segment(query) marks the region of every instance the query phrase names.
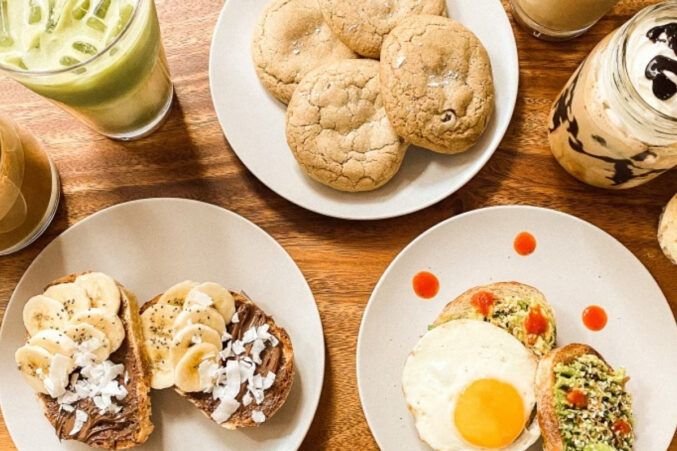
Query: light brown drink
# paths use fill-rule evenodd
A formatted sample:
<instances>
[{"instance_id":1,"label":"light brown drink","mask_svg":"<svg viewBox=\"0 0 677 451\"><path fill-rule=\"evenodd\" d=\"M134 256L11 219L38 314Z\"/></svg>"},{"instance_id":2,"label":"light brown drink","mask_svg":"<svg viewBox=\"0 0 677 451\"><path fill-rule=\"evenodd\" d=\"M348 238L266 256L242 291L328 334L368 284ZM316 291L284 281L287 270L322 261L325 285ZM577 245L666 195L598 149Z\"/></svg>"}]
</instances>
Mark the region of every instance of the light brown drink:
<instances>
[{"instance_id":1,"label":"light brown drink","mask_svg":"<svg viewBox=\"0 0 677 451\"><path fill-rule=\"evenodd\" d=\"M511 0L514 18L523 26L531 31L535 37L548 40L562 40L571 38L581 35L591 27L616 4L619 0Z\"/></svg>"},{"instance_id":2,"label":"light brown drink","mask_svg":"<svg viewBox=\"0 0 677 451\"><path fill-rule=\"evenodd\" d=\"M33 136L18 126L7 117L0 115L0 255L5 255L19 250L28 245L39 236L53 218L59 199L59 181L57 172L47 155Z\"/></svg>"}]
</instances>

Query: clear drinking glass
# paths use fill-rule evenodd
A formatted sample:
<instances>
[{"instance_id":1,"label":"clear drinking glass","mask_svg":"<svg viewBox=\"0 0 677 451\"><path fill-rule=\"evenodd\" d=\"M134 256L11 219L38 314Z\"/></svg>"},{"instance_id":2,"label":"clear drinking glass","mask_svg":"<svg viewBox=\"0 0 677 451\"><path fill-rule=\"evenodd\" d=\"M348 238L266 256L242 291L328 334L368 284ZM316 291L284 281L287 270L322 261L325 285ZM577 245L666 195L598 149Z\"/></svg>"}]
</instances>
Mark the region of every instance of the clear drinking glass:
<instances>
[{"instance_id":1,"label":"clear drinking glass","mask_svg":"<svg viewBox=\"0 0 677 451\"><path fill-rule=\"evenodd\" d=\"M576 37L584 33L590 28L616 4L619 0L511 0L513 16L518 23L531 32L534 37L545 40L564 40Z\"/></svg>"},{"instance_id":2,"label":"clear drinking glass","mask_svg":"<svg viewBox=\"0 0 677 451\"><path fill-rule=\"evenodd\" d=\"M54 165L34 137L7 117L0 115L0 255L6 255L18 251L31 243L44 231L51 221L57 209L59 198L59 179Z\"/></svg>"},{"instance_id":3,"label":"clear drinking glass","mask_svg":"<svg viewBox=\"0 0 677 451\"><path fill-rule=\"evenodd\" d=\"M173 98L173 88L161 39L159 24L153 0L70 0L58 2L35 0L0 0L0 70L35 92L49 99L100 133L114 139L131 140L146 136L157 129L169 113Z\"/></svg>"},{"instance_id":4,"label":"clear drinking glass","mask_svg":"<svg viewBox=\"0 0 677 451\"><path fill-rule=\"evenodd\" d=\"M631 188L647 182L677 166L677 85L671 77L670 66L677 66L677 49L671 47L677 39L677 2L669 1L647 7L605 38L595 47L568 81L552 107L549 119L549 141L552 153L565 170L585 183L602 188L621 189Z\"/></svg>"}]
</instances>

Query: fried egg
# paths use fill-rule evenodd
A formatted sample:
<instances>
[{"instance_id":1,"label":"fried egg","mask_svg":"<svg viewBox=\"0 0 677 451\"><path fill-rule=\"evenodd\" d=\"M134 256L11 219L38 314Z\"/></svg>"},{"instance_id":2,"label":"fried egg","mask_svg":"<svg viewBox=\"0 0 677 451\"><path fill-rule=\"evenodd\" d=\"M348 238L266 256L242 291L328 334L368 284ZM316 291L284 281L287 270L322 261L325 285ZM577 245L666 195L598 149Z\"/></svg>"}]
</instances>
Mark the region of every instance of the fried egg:
<instances>
[{"instance_id":1,"label":"fried egg","mask_svg":"<svg viewBox=\"0 0 677 451\"><path fill-rule=\"evenodd\" d=\"M529 421L535 406L534 384L538 360L524 345L508 332L489 323L475 320L454 320L434 328L425 334L411 352L405 364L402 382L405 399L415 419L415 425L421 439L437 451L488 450L524 451L539 438L540 432L536 421Z\"/></svg>"}]
</instances>

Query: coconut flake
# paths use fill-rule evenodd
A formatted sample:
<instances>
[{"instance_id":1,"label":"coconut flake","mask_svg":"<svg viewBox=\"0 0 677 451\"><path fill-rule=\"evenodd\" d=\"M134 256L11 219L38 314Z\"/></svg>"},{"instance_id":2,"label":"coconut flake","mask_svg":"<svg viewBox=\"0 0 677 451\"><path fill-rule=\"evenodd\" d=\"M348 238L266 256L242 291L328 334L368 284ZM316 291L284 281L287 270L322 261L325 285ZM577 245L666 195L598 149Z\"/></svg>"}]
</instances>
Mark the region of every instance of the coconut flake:
<instances>
[{"instance_id":1,"label":"coconut flake","mask_svg":"<svg viewBox=\"0 0 677 451\"><path fill-rule=\"evenodd\" d=\"M235 340L232 344L232 350L236 355L240 355L244 353L245 352L245 348L243 343L239 340Z\"/></svg>"},{"instance_id":2,"label":"coconut flake","mask_svg":"<svg viewBox=\"0 0 677 451\"><path fill-rule=\"evenodd\" d=\"M258 410L253 410L251 416L252 420L257 423L262 423L266 421L266 417L265 415L262 411Z\"/></svg>"},{"instance_id":3,"label":"coconut flake","mask_svg":"<svg viewBox=\"0 0 677 451\"><path fill-rule=\"evenodd\" d=\"M197 335L193 335L191 338L191 343L195 345L195 344L199 344L202 343L202 339L201 337Z\"/></svg>"},{"instance_id":4,"label":"coconut flake","mask_svg":"<svg viewBox=\"0 0 677 451\"><path fill-rule=\"evenodd\" d=\"M269 371L263 380L263 389L266 390L270 388L274 383L276 378L276 374L274 372L270 371Z\"/></svg>"},{"instance_id":5,"label":"coconut flake","mask_svg":"<svg viewBox=\"0 0 677 451\"><path fill-rule=\"evenodd\" d=\"M262 362L260 355L264 350L265 350L266 346L263 340L259 339L256 339L253 344L251 348L251 354L253 361L257 364L261 364Z\"/></svg>"},{"instance_id":6,"label":"coconut flake","mask_svg":"<svg viewBox=\"0 0 677 451\"><path fill-rule=\"evenodd\" d=\"M72 436L78 433L82 428L82 427L88 419L88 414L83 411L79 409L75 411L75 419L73 427L69 434Z\"/></svg>"},{"instance_id":7,"label":"coconut flake","mask_svg":"<svg viewBox=\"0 0 677 451\"><path fill-rule=\"evenodd\" d=\"M196 288L195 288L190 291L186 297L185 302L188 304L198 304L207 307L213 305L213 299L207 294L203 292Z\"/></svg>"},{"instance_id":8,"label":"coconut flake","mask_svg":"<svg viewBox=\"0 0 677 451\"><path fill-rule=\"evenodd\" d=\"M221 337L221 341L225 343L226 342L230 341L232 339L232 335L227 332L225 329Z\"/></svg>"},{"instance_id":9,"label":"coconut flake","mask_svg":"<svg viewBox=\"0 0 677 451\"><path fill-rule=\"evenodd\" d=\"M229 342L224 349L219 352L219 356L222 361L225 361L234 355L232 351L232 344Z\"/></svg>"},{"instance_id":10,"label":"coconut flake","mask_svg":"<svg viewBox=\"0 0 677 451\"><path fill-rule=\"evenodd\" d=\"M400 68L405 61L406 59L407 58L403 55L401 55L397 58L395 66L396 68Z\"/></svg>"},{"instance_id":11,"label":"coconut flake","mask_svg":"<svg viewBox=\"0 0 677 451\"><path fill-rule=\"evenodd\" d=\"M218 375L219 370L219 366L217 362L211 359L205 359L199 364L198 368L198 372L200 379L200 386L203 387L203 391L208 392L212 391L214 387L214 382Z\"/></svg>"},{"instance_id":12,"label":"coconut flake","mask_svg":"<svg viewBox=\"0 0 677 451\"><path fill-rule=\"evenodd\" d=\"M251 343L252 342L257 338L258 334L257 333L257 329L254 327L250 327L244 334L242 338L242 342L245 344Z\"/></svg>"},{"instance_id":13,"label":"coconut flake","mask_svg":"<svg viewBox=\"0 0 677 451\"><path fill-rule=\"evenodd\" d=\"M68 404L60 404L59 406L61 410L71 413L74 411L74 407L72 405Z\"/></svg>"},{"instance_id":14,"label":"coconut flake","mask_svg":"<svg viewBox=\"0 0 677 451\"><path fill-rule=\"evenodd\" d=\"M219 424L227 421L240 406L240 403L233 399L223 399L219 404L211 415L211 418Z\"/></svg>"},{"instance_id":15,"label":"coconut flake","mask_svg":"<svg viewBox=\"0 0 677 451\"><path fill-rule=\"evenodd\" d=\"M250 405L253 400L253 399L250 393L249 392L245 392L244 396L243 394L242 402L244 406L246 406Z\"/></svg>"},{"instance_id":16,"label":"coconut flake","mask_svg":"<svg viewBox=\"0 0 677 451\"><path fill-rule=\"evenodd\" d=\"M236 311L231 318L231 322L234 323L238 323L240 322L239 317L239 315L237 311Z\"/></svg>"}]
</instances>

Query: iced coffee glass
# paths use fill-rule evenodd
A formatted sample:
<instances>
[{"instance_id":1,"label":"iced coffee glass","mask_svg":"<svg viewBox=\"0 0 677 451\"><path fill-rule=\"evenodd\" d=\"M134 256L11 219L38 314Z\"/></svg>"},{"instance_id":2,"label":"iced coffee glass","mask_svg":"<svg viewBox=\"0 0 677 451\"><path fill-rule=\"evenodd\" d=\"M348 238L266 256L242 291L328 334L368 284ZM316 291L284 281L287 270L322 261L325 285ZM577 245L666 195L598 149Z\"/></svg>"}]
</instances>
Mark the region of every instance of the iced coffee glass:
<instances>
[{"instance_id":1,"label":"iced coffee glass","mask_svg":"<svg viewBox=\"0 0 677 451\"><path fill-rule=\"evenodd\" d=\"M57 208L59 197L59 179L54 166L35 138L8 118L0 115L0 255L5 255L20 250L35 240L51 222Z\"/></svg>"},{"instance_id":2,"label":"iced coffee glass","mask_svg":"<svg viewBox=\"0 0 677 451\"><path fill-rule=\"evenodd\" d=\"M568 172L580 180L594 186L620 189L638 186L677 166L677 33L677 2L671 1L647 7L599 43L572 76L553 105L549 120L549 141L553 155Z\"/></svg>"},{"instance_id":3,"label":"iced coffee glass","mask_svg":"<svg viewBox=\"0 0 677 451\"><path fill-rule=\"evenodd\" d=\"M513 16L518 23L531 32L537 38L547 40L564 40L576 37L584 33L590 28L616 4L619 0L511 0Z\"/></svg>"},{"instance_id":4,"label":"iced coffee glass","mask_svg":"<svg viewBox=\"0 0 677 451\"><path fill-rule=\"evenodd\" d=\"M129 140L148 135L158 128L169 113L173 97L173 89L161 40L159 25L153 0L0 0L0 70L35 92L51 100L100 133L114 139Z\"/></svg>"}]
</instances>

